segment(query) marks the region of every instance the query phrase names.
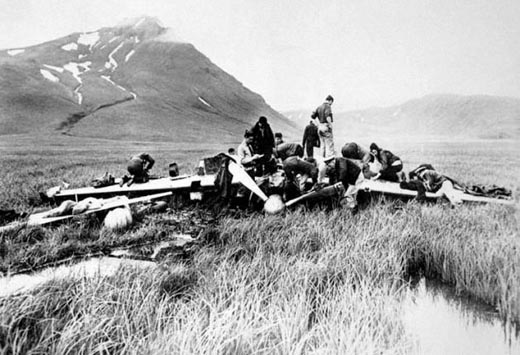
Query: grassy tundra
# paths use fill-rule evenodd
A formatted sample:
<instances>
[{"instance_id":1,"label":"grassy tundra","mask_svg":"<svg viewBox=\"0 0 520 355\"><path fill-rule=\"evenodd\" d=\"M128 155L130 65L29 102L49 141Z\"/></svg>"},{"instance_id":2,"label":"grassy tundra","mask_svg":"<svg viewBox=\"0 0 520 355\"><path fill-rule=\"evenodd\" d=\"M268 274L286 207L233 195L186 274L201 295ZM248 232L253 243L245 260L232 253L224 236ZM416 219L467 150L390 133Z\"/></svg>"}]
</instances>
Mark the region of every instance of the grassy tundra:
<instances>
[{"instance_id":1,"label":"grassy tundra","mask_svg":"<svg viewBox=\"0 0 520 355\"><path fill-rule=\"evenodd\" d=\"M254 214L242 218L222 217L200 235L201 242L188 260L166 260L152 271L130 268L121 269L116 276L53 282L27 294L0 299L0 348L6 352L77 353L107 352L163 354L176 353L375 353L402 354L415 352L413 339L404 331L400 301L408 274L417 272L449 282L462 292L466 292L496 306L504 319L520 323L520 248L518 207L466 205L454 210L443 204L422 206L412 202L407 204L377 201L354 217L341 208L328 211L318 208L308 211L300 207L277 216ZM1 207L29 211L39 191L65 181L80 186L107 171L122 176L126 157L131 153L146 150L157 158L156 172L166 174L166 164L176 160L184 173L193 168L198 158L223 150L228 147L212 147L206 151L165 144L74 141L65 136L59 141L38 142L38 151L14 140L2 142ZM423 162L430 162L439 170L468 183L494 183L512 188L518 196L518 145L513 142L482 141L450 144L404 142L386 146L403 158L407 170ZM85 221L75 225L15 231L1 236L0 252L3 270L31 257L34 263L48 261L66 252L97 250L101 245L109 247L147 238L160 239L166 229L159 221L145 218L126 233L104 234L96 223Z\"/></svg>"}]
</instances>

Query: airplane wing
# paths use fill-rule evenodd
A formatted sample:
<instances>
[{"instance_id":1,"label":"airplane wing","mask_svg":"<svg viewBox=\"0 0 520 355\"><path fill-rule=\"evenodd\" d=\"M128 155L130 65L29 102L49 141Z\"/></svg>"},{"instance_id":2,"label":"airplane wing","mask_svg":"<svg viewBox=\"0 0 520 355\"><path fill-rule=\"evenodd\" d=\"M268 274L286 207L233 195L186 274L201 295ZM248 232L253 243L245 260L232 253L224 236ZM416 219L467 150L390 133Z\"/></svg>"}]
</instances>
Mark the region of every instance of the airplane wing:
<instances>
[{"instance_id":1,"label":"airplane wing","mask_svg":"<svg viewBox=\"0 0 520 355\"><path fill-rule=\"evenodd\" d=\"M409 190L400 188L399 183L380 180L364 180L359 187L361 190L389 195L413 198L417 196L417 191ZM471 202L490 203L508 205L514 205L514 199L502 199L471 195L458 190L455 191L463 202ZM426 197L429 199L436 199L441 198L444 194L437 192L438 193L426 192Z\"/></svg>"}]
</instances>

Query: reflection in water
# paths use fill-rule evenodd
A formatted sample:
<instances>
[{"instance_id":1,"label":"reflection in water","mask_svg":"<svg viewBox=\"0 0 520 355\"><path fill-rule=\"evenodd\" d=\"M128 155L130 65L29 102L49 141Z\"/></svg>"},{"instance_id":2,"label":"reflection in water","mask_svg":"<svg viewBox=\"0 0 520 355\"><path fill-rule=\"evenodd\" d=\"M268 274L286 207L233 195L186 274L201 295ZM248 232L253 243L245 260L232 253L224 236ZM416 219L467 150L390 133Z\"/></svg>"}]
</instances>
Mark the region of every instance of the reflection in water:
<instances>
[{"instance_id":1,"label":"reflection in water","mask_svg":"<svg viewBox=\"0 0 520 355\"><path fill-rule=\"evenodd\" d=\"M520 338L512 330L512 326L504 327L493 307L477 302L470 298L456 295L454 288L440 283L422 278L419 282L408 290L404 303L404 310L403 319L407 332L412 335L420 354L511 354L520 355Z\"/></svg>"},{"instance_id":2,"label":"reflection in water","mask_svg":"<svg viewBox=\"0 0 520 355\"><path fill-rule=\"evenodd\" d=\"M38 272L30 274L21 274L0 278L0 297L4 297L13 294L30 291L40 285L51 280L70 278L92 277L97 275L108 276L115 274L118 269L123 265L130 265L136 267L156 267L156 263L147 261L139 261L135 260L105 257L99 258L92 258L88 260L73 264L64 264L58 267L48 268Z\"/></svg>"}]
</instances>

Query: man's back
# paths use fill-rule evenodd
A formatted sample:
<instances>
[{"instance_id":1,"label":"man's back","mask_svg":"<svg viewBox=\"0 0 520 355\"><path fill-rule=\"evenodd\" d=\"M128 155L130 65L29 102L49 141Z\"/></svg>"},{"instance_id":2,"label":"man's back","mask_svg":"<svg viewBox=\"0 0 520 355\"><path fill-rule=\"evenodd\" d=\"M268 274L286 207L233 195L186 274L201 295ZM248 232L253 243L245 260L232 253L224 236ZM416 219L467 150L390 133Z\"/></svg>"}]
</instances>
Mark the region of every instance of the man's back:
<instances>
[{"instance_id":1,"label":"man's back","mask_svg":"<svg viewBox=\"0 0 520 355\"><path fill-rule=\"evenodd\" d=\"M297 156L302 157L303 155L303 150L302 146L296 143L283 143L276 146L275 150L276 156L280 158L282 161L291 156Z\"/></svg>"},{"instance_id":2,"label":"man's back","mask_svg":"<svg viewBox=\"0 0 520 355\"><path fill-rule=\"evenodd\" d=\"M319 141L318 133L318 129L316 125L312 123L308 125L307 125L304 131L303 140L302 146L303 145L307 143L313 144L317 141Z\"/></svg>"},{"instance_id":3,"label":"man's back","mask_svg":"<svg viewBox=\"0 0 520 355\"><path fill-rule=\"evenodd\" d=\"M314 119L318 119L320 123L328 123L327 118L330 117L330 122L333 122L333 117L331 109L331 104L328 102L324 102L324 103L317 107L316 109L311 116Z\"/></svg>"}]
</instances>

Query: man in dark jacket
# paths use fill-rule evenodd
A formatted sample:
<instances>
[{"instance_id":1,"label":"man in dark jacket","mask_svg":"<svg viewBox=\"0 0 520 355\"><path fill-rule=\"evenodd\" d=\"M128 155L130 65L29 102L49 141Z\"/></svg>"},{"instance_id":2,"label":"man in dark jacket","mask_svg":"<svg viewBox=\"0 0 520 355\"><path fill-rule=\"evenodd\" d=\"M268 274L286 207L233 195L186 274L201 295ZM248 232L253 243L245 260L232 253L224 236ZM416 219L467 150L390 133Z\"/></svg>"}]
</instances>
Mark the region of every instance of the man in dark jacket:
<instances>
[{"instance_id":1,"label":"man in dark jacket","mask_svg":"<svg viewBox=\"0 0 520 355\"><path fill-rule=\"evenodd\" d=\"M308 125L305 128L302 141L302 147L305 148L307 158L313 158L314 147L320 147L320 141L318 133L318 129L313 120L312 119Z\"/></svg>"},{"instance_id":2,"label":"man in dark jacket","mask_svg":"<svg viewBox=\"0 0 520 355\"><path fill-rule=\"evenodd\" d=\"M263 175L270 168L272 155L272 151L275 146L275 142L273 133L270 126L267 121L267 119L265 116L261 116L258 121L253 127L251 131L253 135L253 149L255 154L262 155L262 158L257 161L257 175Z\"/></svg>"}]
</instances>

